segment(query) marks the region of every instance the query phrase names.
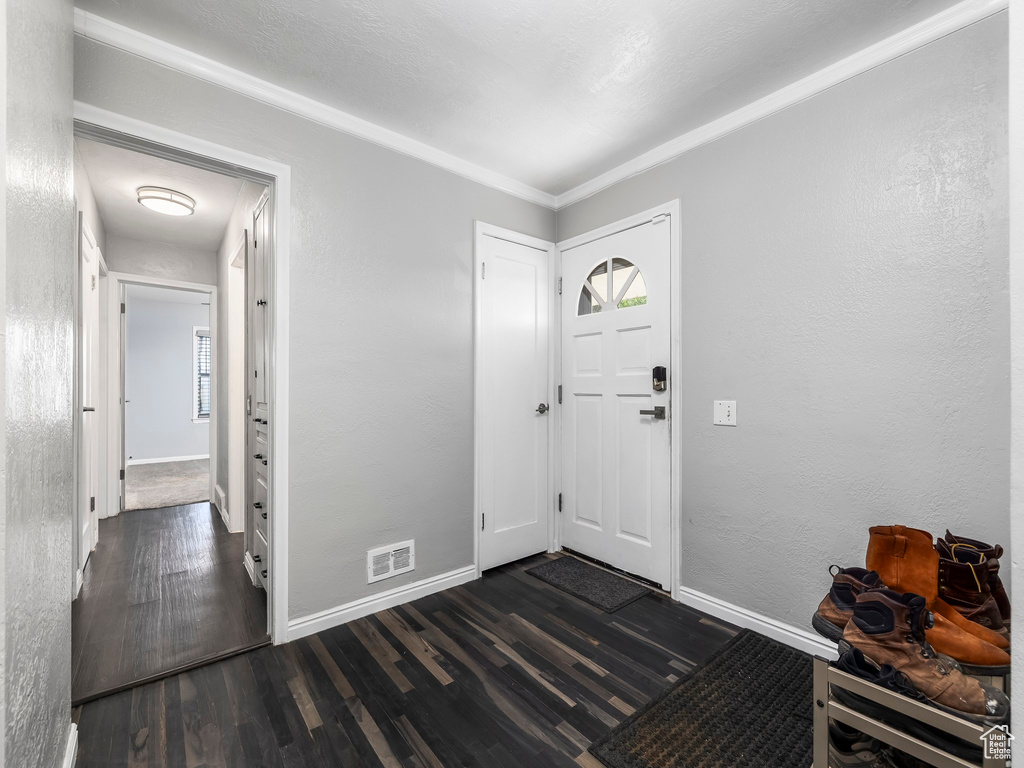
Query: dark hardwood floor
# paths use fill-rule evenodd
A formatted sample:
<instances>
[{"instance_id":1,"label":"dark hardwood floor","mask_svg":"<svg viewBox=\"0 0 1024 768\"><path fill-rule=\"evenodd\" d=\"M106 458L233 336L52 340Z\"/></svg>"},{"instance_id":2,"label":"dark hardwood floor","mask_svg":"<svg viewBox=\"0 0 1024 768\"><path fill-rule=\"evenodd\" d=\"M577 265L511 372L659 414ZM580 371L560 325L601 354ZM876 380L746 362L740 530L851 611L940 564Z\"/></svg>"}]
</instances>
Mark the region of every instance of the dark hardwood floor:
<instances>
[{"instance_id":1,"label":"dark hardwood floor","mask_svg":"<svg viewBox=\"0 0 1024 768\"><path fill-rule=\"evenodd\" d=\"M81 593L72 605L72 699L77 702L239 647L268 642L265 592L253 586L243 565L243 535L229 533L216 510L208 503L151 510L131 511L100 521L99 544L87 563Z\"/></svg>"},{"instance_id":2,"label":"dark hardwood floor","mask_svg":"<svg viewBox=\"0 0 1024 768\"><path fill-rule=\"evenodd\" d=\"M80 730L78 768L117 766L214 767L371 766L431 768L458 766L600 766L586 751L589 744L722 646L736 631L655 592L609 615L522 572L546 555L488 572L480 580L281 646L266 647L87 704L73 711Z\"/></svg>"}]
</instances>

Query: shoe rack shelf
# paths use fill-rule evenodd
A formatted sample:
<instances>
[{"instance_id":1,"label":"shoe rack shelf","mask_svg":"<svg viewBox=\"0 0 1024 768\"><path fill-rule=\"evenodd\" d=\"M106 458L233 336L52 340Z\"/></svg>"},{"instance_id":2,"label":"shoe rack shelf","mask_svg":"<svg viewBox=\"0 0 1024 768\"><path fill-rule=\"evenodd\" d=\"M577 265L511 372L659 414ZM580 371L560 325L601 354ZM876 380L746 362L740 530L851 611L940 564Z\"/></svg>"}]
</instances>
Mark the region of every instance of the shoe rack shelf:
<instances>
[{"instance_id":1,"label":"shoe rack shelf","mask_svg":"<svg viewBox=\"0 0 1024 768\"><path fill-rule=\"evenodd\" d=\"M850 708L832 698L831 690L838 687L971 743L981 744L981 736L988 731L988 727L975 724L855 677L832 667L827 660L819 657L814 659L814 682L813 686L814 708L814 768L829 768L829 742L828 721L833 719L866 734L938 768L1006 768L1011 764L1008 760L985 758L981 763L971 762L925 742L881 721Z\"/></svg>"}]
</instances>

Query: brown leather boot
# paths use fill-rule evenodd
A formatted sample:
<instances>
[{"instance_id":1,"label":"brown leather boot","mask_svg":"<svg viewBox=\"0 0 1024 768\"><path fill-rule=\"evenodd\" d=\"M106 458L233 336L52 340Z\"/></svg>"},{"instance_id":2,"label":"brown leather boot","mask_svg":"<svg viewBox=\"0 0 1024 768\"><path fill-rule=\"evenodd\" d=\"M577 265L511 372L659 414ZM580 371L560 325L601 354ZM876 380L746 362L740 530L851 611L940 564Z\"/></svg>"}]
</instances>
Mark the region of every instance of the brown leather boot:
<instances>
[{"instance_id":1,"label":"brown leather boot","mask_svg":"<svg viewBox=\"0 0 1024 768\"><path fill-rule=\"evenodd\" d=\"M928 630L928 642L939 652L959 661L968 674L1000 676L1009 673L1010 657L1003 648L1009 643L997 633L967 620L938 597L938 554L933 547L931 537L927 532L902 526L871 527L866 567L877 572L888 587L897 592L909 592L924 596L930 609L935 613L934 626ZM973 629L965 632L964 625Z\"/></svg>"},{"instance_id":2,"label":"brown leather boot","mask_svg":"<svg viewBox=\"0 0 1024 768\"><path fill-rule=\"evenodd\" d=\"M939 657L926 640L926 633L935 618L928 608L924 597L910 593L902 594L886 589L864 591L856 599L853 616L844 631L844 640L879 667L889 665L905 675L919 692L937 707L976 722L1001 722L1009 716L1009 700L1001 691L984 686Z\"/></svg>"},{"instance_id":3,"label":"brown leather boot","mask_svg":"<svg viewBox=\"0 0 1024 768\"><path fill-rule=\"evenodd\" d=\"M857 594L871 588L879 588L885 586L876 572L860 568L841 568L833 564L829 569L834 581L829 592L822 601L812 619L812 626L819 634L837 643L842 639L843 630L852 616Z\"/></svg>"},{"instance_id":4,"label":"brown leather boot","mask_svg":"<svg viewBox=\"0 0 1024 768\"><path fill-rule=\"evenodd\" d=\"M951 545L959 545L977 550L983 557L988 566L988 575L990 591L998 607L1005 628L1009 631L1011 620L1011 609L1010 602L999 574L999 563L1003 553L1003 546L997 545L993 546L978 540L955 536L947 529L944 540Z\"/></svg>"},{"instance_id":5,"label":"brown leather boot","mask_svg":"<svg viewBox=\"0 0 1024 768\"><path fill-rule=\"evenodd\" d=\"M970 621L992 630L1007 638L1009 632L1005 627L997 604L991 594L987 560L978 550L955 544L951 545L940 538L935 546L939 554L939 567L938 584L939 596Z\"/></svg>"}]
</instances>

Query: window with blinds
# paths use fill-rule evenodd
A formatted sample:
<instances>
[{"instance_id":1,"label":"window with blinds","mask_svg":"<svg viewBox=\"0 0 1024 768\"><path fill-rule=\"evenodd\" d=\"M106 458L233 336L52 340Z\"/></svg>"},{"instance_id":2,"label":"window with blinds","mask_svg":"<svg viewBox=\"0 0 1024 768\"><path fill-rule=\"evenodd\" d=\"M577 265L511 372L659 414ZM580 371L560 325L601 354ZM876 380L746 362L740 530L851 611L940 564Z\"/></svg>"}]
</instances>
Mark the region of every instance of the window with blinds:
<instances>
[{"instance_id":1,"label":"window with blinds","mask_svg":"<svg viewBox=\"0 0 1024 768\"><path fill-rule=\"evenodd\" d=\"M201 420L210 418L212 393L211 386L211 340L209 328L203 328L195 327L194 332L194 342L193 403L193 419Z\"/></svg>"}]
</instances>

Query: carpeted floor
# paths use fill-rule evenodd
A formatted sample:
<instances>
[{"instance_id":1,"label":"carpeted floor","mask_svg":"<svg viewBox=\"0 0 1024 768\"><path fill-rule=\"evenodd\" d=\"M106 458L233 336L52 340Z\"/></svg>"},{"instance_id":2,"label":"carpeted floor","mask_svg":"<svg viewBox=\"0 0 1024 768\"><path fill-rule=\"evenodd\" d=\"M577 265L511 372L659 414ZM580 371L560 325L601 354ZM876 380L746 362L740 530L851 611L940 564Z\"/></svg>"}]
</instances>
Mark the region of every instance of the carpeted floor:
<instances>
[{"instance_id":1,"label":"carpeted floor","mask_svg":"<svg viewBox=\"0 0 1024 768\"><path fill-rule=\"evenodd\" d=\"M209 500L209 459L129 465L126 471L126 510L155 509L189 504Z\"/></svg>"}]
</instances>

